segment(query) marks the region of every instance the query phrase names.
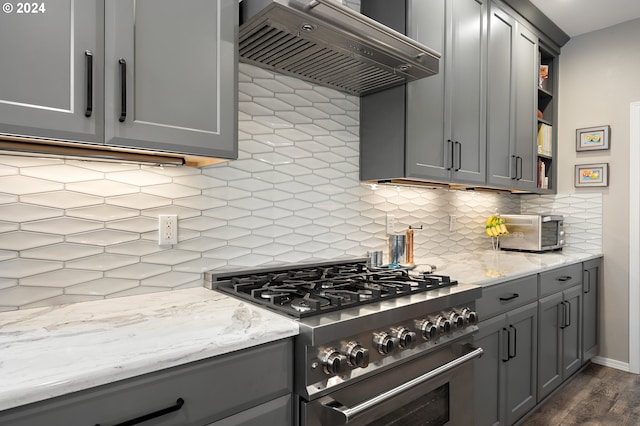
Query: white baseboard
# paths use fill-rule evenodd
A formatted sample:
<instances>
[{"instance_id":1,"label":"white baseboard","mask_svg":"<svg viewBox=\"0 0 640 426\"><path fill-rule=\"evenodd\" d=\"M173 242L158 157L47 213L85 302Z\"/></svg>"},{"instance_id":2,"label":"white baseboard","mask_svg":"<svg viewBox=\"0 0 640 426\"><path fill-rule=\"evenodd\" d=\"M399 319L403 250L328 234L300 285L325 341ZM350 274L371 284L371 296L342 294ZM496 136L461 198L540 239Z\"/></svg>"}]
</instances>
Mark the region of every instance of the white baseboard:
<instances>
[{"instance_id":1,"label":"white baseboard","mask_svg":"<svg viewBox=\"0 0 640 426\"><path fill-rule=\"evenodd\" d=\"M613 368L627 372L631 372L629 363L627 363L612 359L597 356L590 359L593 363Z\"/></svg>"}]
</instances>

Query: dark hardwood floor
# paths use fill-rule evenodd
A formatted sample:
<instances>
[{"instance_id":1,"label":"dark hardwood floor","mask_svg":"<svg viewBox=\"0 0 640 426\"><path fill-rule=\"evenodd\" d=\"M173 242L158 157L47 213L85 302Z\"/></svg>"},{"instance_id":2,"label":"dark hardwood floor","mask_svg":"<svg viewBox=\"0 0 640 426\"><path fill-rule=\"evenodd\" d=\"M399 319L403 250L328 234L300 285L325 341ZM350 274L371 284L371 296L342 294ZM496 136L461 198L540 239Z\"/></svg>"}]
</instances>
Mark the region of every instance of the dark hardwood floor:
<instances>
[{"instance_id":1,"label":"dark hardwood floor","mask_svg":"<svg viewBox=\"0 0 640 426\"><path fill-rule=\"evenodd\" d=\"M582 426L621 425L636 426L640 425L640 376L615 369L594 364L590 364L547 402L523 422L520 426Z\"/></svg>"}]
</instances>

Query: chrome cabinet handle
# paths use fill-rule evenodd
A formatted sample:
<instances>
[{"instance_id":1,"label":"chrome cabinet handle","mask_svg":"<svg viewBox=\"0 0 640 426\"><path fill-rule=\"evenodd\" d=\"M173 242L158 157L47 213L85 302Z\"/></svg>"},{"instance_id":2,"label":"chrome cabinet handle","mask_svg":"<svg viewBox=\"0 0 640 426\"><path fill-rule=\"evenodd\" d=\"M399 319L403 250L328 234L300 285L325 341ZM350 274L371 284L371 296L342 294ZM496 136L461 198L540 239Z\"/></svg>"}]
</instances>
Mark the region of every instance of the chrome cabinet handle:
<instances>
[{"instance_id":1,"label":"chrome cabinet handle","mask_svg":"<svg viewBox=\"0 0 640 426\"><path fill-rule=\"evenodd\" d=\"M567 308L565 311L565 328L571 326L571 304L569 301L565 301L564 304L565 304Z\"/></svg>"},{"instance_id":2,"label":"chrome cabinet handle","mask_svg":"<svg viewBox=\"0 0 640 426\"><path fill-rule=\"evenodd\" d=\"M185 403L185 401L181 398L177 398L175 405L138 417L115 425L113 426L133 426L164 415L180 410ZM95 426L100 426L100 424L96 424Z\"/></svg>"},{"instance_id":3,"label":"chrome cabinet handle","mask_svg":"<svg viewBox=\"0 0 640 426\"><path fill-rule=\"evenodd\" d=\"M345 425L352 421L359 415L383 402L388 400L408 390L448 372L453 369L467 362L479 357L484 353L483 349L468 344L464 346L470 351L463 355L445 364L388 391L382 393L351 408L348 408L329 396L323 398L321 401L322 406L327 409L327 416L328 424L335 425Z\"/></svg>"},{"instance_id":4,"label":"chrome cabinet handle","mask_svg":"<svg viewBox=\"0 0 640 426\"><path fill-rule=\"evenodd\" d=\"M562 329L566 328L566 306L564 301L559 303L560 308L561 306L561 311L559 314L560 317L558 322L560 325L560 329Z\"/></svg>"},{"instance_id":5,"label":"chrome cabinet handle","mask_svg":"<svg viewBox=\"0 0 640 426\"><path fill-rule=\"evenodd\" d=\"M90 50L86 50L85 53L86 77L86 102L85 117L91 117L93 108L93 54Z\"/></svg>"},{"instance_id":6,"label":"chrome cabinet handle","mask_svg":"<svg viewBox=\"0 0 640 426\"><path fill-rule=\"evenodd\" d=\"M126 109L126 62L124 58L120 58L118 62L120 69L121 91L121 113L119 118L119 122L124 122L126 118L127 113Z\"/></svg>"}]
</instances>

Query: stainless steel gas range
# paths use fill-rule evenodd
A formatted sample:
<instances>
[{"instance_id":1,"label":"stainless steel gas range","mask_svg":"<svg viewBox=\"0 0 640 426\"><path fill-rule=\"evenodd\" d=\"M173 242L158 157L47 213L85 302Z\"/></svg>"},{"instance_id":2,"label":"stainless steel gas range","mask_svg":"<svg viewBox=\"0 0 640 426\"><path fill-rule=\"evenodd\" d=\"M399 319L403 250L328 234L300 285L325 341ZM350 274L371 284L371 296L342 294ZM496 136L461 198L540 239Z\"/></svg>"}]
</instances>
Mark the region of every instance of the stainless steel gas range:
<instances>
[{"instance_id":1,"label":"stainless steel gas range","mask_svg":"<svg viewBox=\"0 0 640 426\"><path fill-rule=\"evenodd\" d=\"M300 333L295 340L294 390L296 394L296 419L301 426L352 425L467 425L473 423L472 360L482 355L482 349L471 346L471 335L478 330L475 300L481 296L481 287L460 284L448 277L403 269L370 268L364 258L347 261L207 274L206 280L209 287L247 300L296 319L300 326Z\"/></svg>"}]
</instances>

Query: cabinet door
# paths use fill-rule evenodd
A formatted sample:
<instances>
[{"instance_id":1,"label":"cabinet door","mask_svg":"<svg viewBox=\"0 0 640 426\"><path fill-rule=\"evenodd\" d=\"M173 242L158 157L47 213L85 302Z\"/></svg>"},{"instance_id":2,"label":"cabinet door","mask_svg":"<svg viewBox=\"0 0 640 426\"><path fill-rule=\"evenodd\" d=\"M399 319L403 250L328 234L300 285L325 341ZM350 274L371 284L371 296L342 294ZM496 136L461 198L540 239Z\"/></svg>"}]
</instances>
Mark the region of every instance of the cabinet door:
<instances>
[{"instance_id":1,"label":"cabinet door","mask_svg":"<svg viewBox=\"0 0 640 426\"><path fill-rule=\"evenodd\" d=\"M406 88L406 175L412 177L442 181L450 181L453 158L453 141L449 140L448 130L445 132L445 120L450 120L450 112L445 113L445 76L452 65L449 56L444 52L447 43L446 8L451 1L433 0L410 0L409 9L412 12L407 15L407 36L443 54L440 63L439 73L430 77L407 83Z\"/></svg>"},{"instance_id":2,"label":"cabinet door","mask_svg":"<svg viewBox=\"0 0 640 426\"><path fill-rule=\"evenodd\" d=\"M598 330L597 297L600 266L600 260L598 259L584 263L583 290L583 310L582 333L582 363L588 361L598 353L598 338L597 334Z\"/></svg>"},{"instance_id":3,"label":"cabinet door","mask_svg":"<svg viewBox=\"0 0 640 426\"><path fill-rule=\"evenodd\" d=\"M533 33L519 24L515 43L513 68L515 73L515 147L517 175L514 181L516 189L534 191L537 187L537 147L536 143L537 125L536 112L537 98L538 52L538 39Z\"/></svg>"},{"instance_id":4,"label":"cabinet door","mask_svg":"<svg viewBox=\"0 0 640 426\"><path fill-rule=\"evenodd\" d=\"M514 52L514 44L516 29L516 20L492 3L490 7L488 37L487 128L487 152L488 184L506 188L511 188L516 175L516 161L512 157L513 153L512 142L515 136L515 107L512 95L515 89L515 84L512 71L512 59Z\"/></svg>"},{"instance_id":5,"label":"cabinet door","mask_svg":"<svg viewBox=\"0 0 640 426\"><path fill-rule=\"evenodd\" d=\"M439 74L407 84L406 164L408 177L413 177L464 183L485 183L486 145L485 86L483 82L485 77L486 30L485 26L486 0L411 1L408 28L409 36L443 53Z\"/></svg>"},{"instance_id":6,"label":"cabinet door","mask_svg":"<svg viewBox=\"0 0 640 426\"><path fill-rule=\"evenodd\" d=\"M501 315L479 323L479 331L474 338L474 345L483 348L484 352L483 356L474 360L474 424L478 426L484 426L504 424L503 414L504 408L500 397L505 377L501 372L504 364L508 361L508 355L506 351L505 338L507 331L505 324L505 315Z\"/></svg>"},{"instance_id":7,"label":"cabinet door","mask_svg":"<svg viewBox=\"0 0 640 426\"><path fill-rule=\"evenodd\" d=\"M562 334L563 338L562 353L563 380L566 379L579 369L582 363L581 327L580 320L582 316L582 286L577 286L564 292L564 311L565 321L562 327Z\"/></svg>"},{"instance_id":8,"label":"cabinet door","mask_svg":"<svg viewBox=\"0 0 640 426\"><path fill-rule=\"evenodd\" d=\"M505 332L505 315L498 316L482 322L478 325L480 329L474 338L474 345L480 347L484 350L484 354L473 361L474 417L474 424L478 426L500 425L504 422L503 418L504 406L503 401L500 397L500 392L504 387L504 376L501 372L504 364L509 358L503 341Z\"/></svg>"},{"instance_id":9,"label":"cabinet door","mask_svg":"<svg viewBox=\"0 0 640 426\"><path fill-rule=\"evenodd\" d=\"M563 297L562 291L540 299L538 307L539 311L538 332L538 359L537 400L540 401L558 386L562 381L561 348L561 326L563 318L561 318Z\"/></svg>"},{"instance_id":10,"label":"cabinet door","mask_svg":"<svg viewBox=\"0 0 640 426\"><path fill-rule=\"evenodd\" d=\"M537 359L537 301L507 313L508 349L509 361L505 364L507 385L505 395L507 411L506 416L506 424L512 424L524 415L536 405Z\"/></svg>"},{"instance_id":11,"label":"cabinet door","mask_svg":"<svg viewBox=\"0 0 640 426\"><path fill-rule=\"evenodd\" d=\"M12 2L5 3L5 11L0 14L0 105L0 134L18 136L90 142L101 142L103 138L103 103L102 92L103 76L102 72L103 56L103 2L94 0L73 1L69 0L60 0L53 2L24 3ZM7 7L12 7L11 13L7 12Z\"/></svg>"},{"instance_id":12,"label":"cabinet door","mask_svg":"<svg viewBox=\"0 0 640 426\"><path fill-rule=\"evenodd\" d=\"M236 35L238 2L233 0L190 0L177 2L169 0L113 0L105 3L105 143L109 145L227 158L237 158L237 58Z\"/></svg>"},{"instance_id":13,"label":"cabinet door","mask_svg":"<svg viewBox=\"0 0 640 426\"><path fill-rule=\"evenodd\" d=\"M451 0L446 3L451 9L451 29L448 33L450 38L445 59L449 58L450 62L445 79L448 103L445 113L449 113L449 133L454 145L453 170L452 181L462 183L485 183L486 175L486 110L485 106L486 52L486 20L487 4L486 0Z\"/></svg>"}]
</instances>

